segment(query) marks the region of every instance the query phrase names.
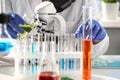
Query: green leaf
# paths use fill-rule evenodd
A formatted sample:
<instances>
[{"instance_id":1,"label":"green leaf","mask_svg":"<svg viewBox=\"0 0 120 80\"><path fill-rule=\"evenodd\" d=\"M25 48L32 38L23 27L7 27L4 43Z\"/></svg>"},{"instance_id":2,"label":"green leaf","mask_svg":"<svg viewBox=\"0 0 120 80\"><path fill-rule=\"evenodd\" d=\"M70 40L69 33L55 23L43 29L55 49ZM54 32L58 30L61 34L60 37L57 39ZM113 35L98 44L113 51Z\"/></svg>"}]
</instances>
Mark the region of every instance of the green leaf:
<instances>
[{"instance_id":1,"label":"green leaf","mask_svg":"<svg viewBox=\"0 0 120 80\"><path fill-rule=\"evenodd\" d=\"M102 0L103 2L108 3L115 3L119 1L117 0Z\"/></svg>"},{"instance_id":2,"label":"green leaf","mask_svg":"<svg viewBox=\"0 0 120 80\"><path fill-rule=\"evenodd\" d=\"M74 80L68 77L62 77L61 80Z\"/></svg>"}]
</instances>

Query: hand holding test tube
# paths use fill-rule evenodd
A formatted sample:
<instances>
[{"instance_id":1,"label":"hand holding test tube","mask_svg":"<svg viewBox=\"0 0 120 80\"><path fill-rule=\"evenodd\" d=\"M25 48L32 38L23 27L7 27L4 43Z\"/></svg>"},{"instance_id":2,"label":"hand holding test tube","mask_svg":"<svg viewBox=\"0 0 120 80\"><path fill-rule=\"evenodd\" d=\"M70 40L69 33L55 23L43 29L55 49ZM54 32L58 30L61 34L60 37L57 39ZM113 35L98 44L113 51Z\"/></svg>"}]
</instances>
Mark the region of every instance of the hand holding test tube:
<instances>
[{"instance_id":1,"label":"hand holding test tube","mask_svg":"<svg viewBox=\"0 0 120 80\"><path fill-rule=\"evenodd\" d=\"M103 26L99 24L96 20L92 19L92 40L103 40L104 39L106 35L106 31ZM75 33L75 38L79 38L83 36L82 35L83 29L82 31L83 24L81 24L78 28ZM87 20L85 24L86 25L88 25L89 27L90 23L90 20Z\"/></svg>"},{"instance_id":2,"label":"hand holding test tube","mask_svg":"<svg viewBox=\"0 0 120 80\"><path fill-rule=\"evenodd\" d=\"M22 19L21 15L20 17L17 13L11 12L13 13L8 13L9 17L10 15L11 17L12 18L10 24L9 22L7 26L9 27L7 27L8 33L13 37L11 38L16 38L14 39L18 38L18 34L17 36L18 32L20 35L20 39L22 39L26 37L29 32L30 34L30 30L31 31L37 26L30 24L29 24L23 19Z\"/></svg>"}]
</instances>

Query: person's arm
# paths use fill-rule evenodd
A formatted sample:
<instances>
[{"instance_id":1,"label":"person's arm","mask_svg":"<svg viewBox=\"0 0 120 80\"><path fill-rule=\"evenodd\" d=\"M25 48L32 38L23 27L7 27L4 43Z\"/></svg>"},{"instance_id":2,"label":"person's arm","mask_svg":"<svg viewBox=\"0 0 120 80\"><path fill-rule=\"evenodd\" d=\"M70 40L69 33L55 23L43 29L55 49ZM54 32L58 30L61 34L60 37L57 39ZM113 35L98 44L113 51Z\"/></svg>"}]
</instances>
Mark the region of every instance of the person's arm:
<instances>
[{"instance_id":1,"label":"person's arm","mask_svg":"<svg viewBox=\"0 0 120 80\"><path fill-rule=\"evenodd\" d=\"M94 59L105 53L107 51L109 44L109 38L107 32L103 26L98 22L95 20L93 20L92 23L92 33L93 47L93 53L92 58ZM80 38L82 35L82 23L78 28L75 33L75 37L78 38ZM86 23L86 25L90 25L88 20Z\"/></svg>"},{"instance_id":2,"label":"person's arm","mask_svg":"<svg viewBox=\"0 0 120 80\"><path fill-rule=\"evenodd\" d=\"M91 0L91 4L93 5L93 18L97 20L97 22L101 25L106 32L106 34L104 38L105 39L99 40L93 40L93 54L92 58L94 59L100 56L101 55L106 54L104 53L108 50L109 44L109 37L106 30L104 29L104 25L103 27L102 24L99 23L100 19L101 19L101 15L99 13L98 5L97 4L97 0Z\"/></svg>"},{"instance_id":3,"label":"person's arm","mask_svg":"<svg viewBox=\"0 0 120 80\"><path fill-rule=\"evenodd\" d=\"M98 9L97 2L96 0L91 0L91 4L93 7L93 18L97 20L98 22L100 18L100 16ZM93 40L93 44L95 45L99 43L100 42L102 41L100 40Z\"/></svg>"},{"instance_id":4,"label":"person's arm","mask_svg":"<svg viewBox=\"0 0 120 80\"><path fill-rule=\"evenodd\" d=\"M98 43L99 44L94 44L93 47L93 52L92 56L93 54L92 58L94 59L100 56L101 55L102 55L108 50L109 44L109 37L107 33L105 37L105 38Z\"/></svg>"},{"instance_id":5,"label":"person's arm","mask_svg":"<svg viewBox=\"0 0 120 80\"><path fill-rule=\"evenodd\" d=\"M93 43L94 45L99 43L100 42L102 41L100 40L94 40Z\"/></svg>"}]
</instances>

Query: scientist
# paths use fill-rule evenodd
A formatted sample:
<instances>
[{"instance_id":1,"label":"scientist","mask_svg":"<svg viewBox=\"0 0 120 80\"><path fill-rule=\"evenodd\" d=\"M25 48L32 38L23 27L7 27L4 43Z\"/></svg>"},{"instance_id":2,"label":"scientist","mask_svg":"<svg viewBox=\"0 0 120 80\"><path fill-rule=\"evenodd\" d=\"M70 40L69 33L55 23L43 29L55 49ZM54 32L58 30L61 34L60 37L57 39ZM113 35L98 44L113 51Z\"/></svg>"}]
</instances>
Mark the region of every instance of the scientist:
<instances>
[{"instance_id":1,"label":"scientist","mask_svg":"<svg viewBox=\"0 0 120 80\"><path fill-rule=\"evenodd\" d=\"M81 29L80 29L82 25L81 26L82 22L82 7L85 3L86 0L50 0L54 5L58 13L65 19L67 26L66 34L67 33L75 33L75 37L78 38L82 36L80 36L81 34ZM107 51L109 44L109 38L107 33L103 26L97 21L99 20L97 5L96 0L91 0L90 4L92 4L94 8L93 10L94 14L92 15L94 15L93 26L92 25L93 31L93 56L91 57L96 58L103 54ZM35 7L41 3L43 1L39 0L5 0L6 2L6 10L9 14L9 12L14 12L18 14L22 17L26 14L29 14L34 15L34 11ZM9 27L8 28L8 32L10 33L13 38L17 38L17 34L15 30L14 32L15 29L19 31L16 31L22 33L25 31L22 29L21 30L19 26L17 27L11 26ZM14 19L14 16L11 17Z\"/></svg>"}]
</instances>

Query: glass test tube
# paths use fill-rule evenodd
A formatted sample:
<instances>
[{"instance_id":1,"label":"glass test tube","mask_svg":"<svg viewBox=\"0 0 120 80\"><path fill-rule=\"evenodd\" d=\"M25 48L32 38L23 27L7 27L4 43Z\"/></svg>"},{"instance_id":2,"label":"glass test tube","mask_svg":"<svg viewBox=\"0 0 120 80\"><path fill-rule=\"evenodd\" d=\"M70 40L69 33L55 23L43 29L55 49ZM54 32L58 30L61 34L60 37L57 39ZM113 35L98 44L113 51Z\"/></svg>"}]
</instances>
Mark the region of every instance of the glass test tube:
<instances>
[{"instance_id":1,"label":"glass test tube","mask_svg":"<svg viewBox=\"0 0 120 80\"><path fill-rule=\"evenodd\" d=\"M88 5L84 5L83 8L83 26L82 31L83 29L82 43L82 49L83 53L82 60L82 80L91 80L91 65L92 51L92 16L91 15L92 7Z\"/></svg>"}]
</instances>

